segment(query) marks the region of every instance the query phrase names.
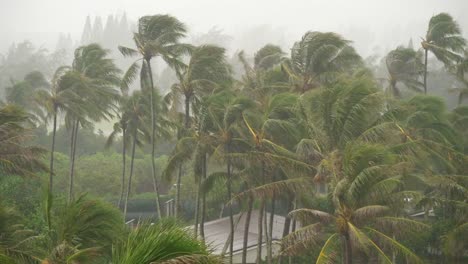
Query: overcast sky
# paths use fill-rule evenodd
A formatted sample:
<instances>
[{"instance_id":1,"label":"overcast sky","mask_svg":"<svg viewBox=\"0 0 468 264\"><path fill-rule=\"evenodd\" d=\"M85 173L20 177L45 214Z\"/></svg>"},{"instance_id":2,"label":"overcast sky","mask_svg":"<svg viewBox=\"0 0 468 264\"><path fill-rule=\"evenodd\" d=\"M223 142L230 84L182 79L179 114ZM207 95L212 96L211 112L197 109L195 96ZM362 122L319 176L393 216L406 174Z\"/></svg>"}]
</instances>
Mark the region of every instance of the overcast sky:
<instances>
[{"instance_id":1,"label":"overcast sky","mask_svg":"<svg viewBox=\"0 0 468 264\"><path fill-rule=\"evenodd\" d=\"M449 12L457 19L466 33L468 29L468 0L286 0L167 0L163 1L159 0L0 0L0 52L4 52L11 42L27 39L31 40L37 45L51 45L58 33L70 33L75 38L79 38L87 15L94 16L99 15L105 18L109 14L119 14L126 12L129 19L134 20L143 15L162 13L172 14L187 24L192 32L204 32L215 26L224 30L226 34L235 35L260 25L268 25L272 32L283 32L287 38L299 38L306 30L336 31L345 35L345 37L356 42L356 46L368 48L371 44L362 42L370 42L384 46L391 46L396 43L407 42L411 37L419 43L419 37L424 35L427 22L431 16L440 12Z\"/></svg>"}]
</instances>

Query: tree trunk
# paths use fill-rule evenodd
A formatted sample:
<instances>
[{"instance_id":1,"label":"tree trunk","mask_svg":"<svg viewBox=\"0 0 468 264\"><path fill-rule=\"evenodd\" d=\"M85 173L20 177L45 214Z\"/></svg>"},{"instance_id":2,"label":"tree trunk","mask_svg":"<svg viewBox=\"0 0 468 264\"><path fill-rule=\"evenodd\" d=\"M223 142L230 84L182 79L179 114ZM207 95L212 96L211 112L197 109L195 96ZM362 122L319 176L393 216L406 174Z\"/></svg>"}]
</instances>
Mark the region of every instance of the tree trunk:
<instances>
[{"instance_id":1,"label":"tree trunk","mask_svg":"<svg viewBox=\"0 0 468 264\"><path fill-rule=\"evenodd\" d=\"M244 228L243 246L242 255L242 264L246 264L247 254L248 241L250 224L251 216L253 207L254 199L252 195L249 195L248 201L246 218Z\"/></svg>"},{"instance_id":2,"label":"tree trunk","mask_svg":"<svg viewBox=\"0 0 468 264\"><path fill-rule=\"evenodd\" d=\"M263 218L264 224L265 242L266 248L266 262L269 264L271 264L271 261L269 251L269 245L271 240L269 236L268 220L267 207L267 203L264 208L264 214Z\"/></svg>"},{"instance_id":3,"label":"tree trunk","mask_svg":"<svg viewBox=\"0 0 468 264\"><path fill-rule=\"evenodd\" d=\"M69 184L68 202L72 201L74 197L74 189L73 191L74 185L74 170L75 164L76 148L76 144L78 135L79 121L77 120L73 123L72 130L71 139L70 160Z\"/></svg>"},{"instance_id":4,"label":"tree trunk","mask_svg":"<svg viewBox=\"0 0 468 264\"><path fill-rule=\"evenodd\" d=\"M291 225L291 218L289 215L289 211L290 213L293 209L293 204L290 198L291 198L291 195L287 195L287 215L285 216L285 220L283 229L282 238L286 237L289 233ZM282 255L280 254L278 258L278 264L281 264L283 259ZM283 245L281 245L281 250L284 250Z\"/></svg>"},{"instance_id":5,"label":"tree trunk","mask_svg":"<svg viewBox=\"0 0 468 264\"><path fill-rule=\"evenodd\" d=\"M57 110L55 107L54 109L53 125L52 138L51 154L50 159L50 165L49 184L49 191L52 195L53 191L53 185L54 165L54 161L55 141L56 137L57 121Z\"/></svg>"},{"instance_id":6,"label":"tree trunk","mask_svg":"<svg viewBox=\"0 0 468 264\"><path fill-rule=\"evenodd\" d=\"M185 129L188 129L190 126L190 96L186 96L185 99L185 115L184 119L185 123Z\"/></svg>"},{"instance_id":7,"label":"tree trunk","mask_svg":"<svg viewBox=\"0 0 468 264\"><path fill-rule=\"evenodd\" d=\"M297 223L295 219L293 219L292 222L291 233L295 232L296 230L296 225ZM297 209L297 197L295 196L293 200L293 210ZM291 264L293 263L293 256L289 256L288 259L288 263Z\"/></svg>"},{"instance_id":8,"label":"tree trunk","mask_svg":"<svg viewBox=\"0 0 468 264\"><path fill-rule=\"evenodd\" d=\"M345 235L344 238L344 246L343 263L346 264L352 264L352 250L351 241L349 237L349 235Z\"/></svg>"},{"instance_id":9,"label":"tree trunk","mask_svg":"<svg viewBox=\"0 0 468 264\"><path fill-rule=\"evenodd\" d=\"M258 224L258 230L257 247L257 251L256 264L260 264L262 261L262 253L263 233L263 218L264 210L266 202L265 198L262 198L261 201L259 209ZM262 161L261 172L261 180L262 184L265 184L265 165L264 161ZM264 231L267 232L267 230Z\"/></svg>"},{"instance_id":10,"label":"tree trunk","mask_svg":"<svg viewBox=\"0 0 468 264\"><path fill-rule=\"evenodd\" d=\"M123 136L122 141L122 172L121 185L121 189L118 204L118 208L121 209L121 205L123 198L125 189L125 185L126 165L126 127L122 128L122 132Z\"/></svg>"},{"instance_id":11,"label":"tree trunk","mask_svg":"<svg viewBox=\"0 0 468 264\"><path fill-rule=\"evenodd\" d=\"M159 193L159 185L158 181L156 177L155 156L155 136L156 124L154 106L154 86L152 72L150 59L146 59L147 64L148 68L148 73L150 81L150 96L151 104L150 102L151 108L151 130L152 128L151 135L151 157L152 171L153 187L155 192L156 206L156 210L158 215L158 219L162 217L161 210L160 198Z\"/></svg>"},{"instance_id":12,"label":"tree trunk","mask_svg":"<svg viewBox=\"0 0 468 264\"><path fill-rule=\"evenodd\" d=\"M229 263L232 264L233 258L233 252L234 232L234 223L232 205L231 201L232 197L232 187L231 166L231 162L229 157L227 157L227 178L228 176L227 183L227 190L229 206L228 207L229 212L230 230L230 236L229 257ZM226 154L229 155L230 151L229 145L230 144L226 145Z\"/></svg>"},{"instance_id":13,"label":"tree trunk","mask_svg":"<svg viewBox=\"0 0 468 264\"><path fill-rule=\"evenodd\" d=\"M195 208L195 214L194 218L195 218L194 230L195 238L198 238L199 219L200 217L199 213L200 213L201 188L201 182L202 184L201 176L197 185L196 205Z\"/></svg>"},{"instance_id":14,"label":"tree trunk","mask_svg":"<svg viewBox=\"0 0 468 264\"><path fill-rule=\"evenodd\" d=\"M261 257L262 252L263 234L263 217L265 205L265 200L266 199L262 198L260 206L258 212L259 213L258 220L258 229L257 248L257 254L256 263L259 264L262 262L262 255Z\"/></svg>"},{"instance_id":15,"label":"tree trunk","mask_svg":"<svg viewBox=\"0 0 468 264\"><path fill-rule=\"evenodd\" d=\"M203 241L205 240L205 232L204 228L206 213L206 193L204 192L202 192L202 197L201 214L200 231L200 235ZM202 166L203 176L203 181L206 180L207 174L207 163L206 152L203 156L203 162Z\"/></svg>"},{"instance_id":16,"label":"tree trunk","mask_svg":"<svg viewBox=\"0 0 468 264\"><path fill-rule=\"evenodd\" d=\"M267 259L269 259L268 264L271 264L273 260L272 248L273 238L273 231L274 219L275 209L276 197L273 193L273 195L271 203L271 209L269 223L268 235L269 239L267 246L267 252L268 256Z\"/></svg>"},{"instance_id":17,"label":"tree trunk","mask_svg":"<svg viewBox=\"0 0 468 264\"><path fill-rule=\"evenodd\" d=\"M131 159L129 176L126 193L124 205L124 221L125 221L127 214L127 210L129 195L130 194L132 181L133 175L134 161L136 144L137 140L136 137L137 133L136 132L136 127L135 130L133 133L133 140L131 154Z\"/></svg>"},{"instance_id":18,"label":"tree trunk","mask_svg":"<svg viewBox=\"0 0 468 264\"><path fill-rule=\"evenodd\" d=\"M427 94L427 70L428 64L427 66L428 60L428 49L425 49L425 55L424 72L424 94Z\"/></svg>"},{"instance_id":19,"label":"tree trunk","mask_svg":"<svg viewBox=\"0 0 468 264\"><path fill-rule=\"evenodd\" d=\"M460 91L458 97L458 106L460 106L462 104L464 96L462 91Z\"/></svg>"},{"instance_id":20,"label":"tree trunk","mask_svg":"<svg viewBox=\"0 0 468 264\"><path fill-rule=\"evenodd\" d=\"M182 164L179 164L178 169L178 173L176 181L176 192L175 207L174 216L177 217L179 216L180 204L180 194L181 180L183 171L183 167Z\"/></svg>"}]
</instances>

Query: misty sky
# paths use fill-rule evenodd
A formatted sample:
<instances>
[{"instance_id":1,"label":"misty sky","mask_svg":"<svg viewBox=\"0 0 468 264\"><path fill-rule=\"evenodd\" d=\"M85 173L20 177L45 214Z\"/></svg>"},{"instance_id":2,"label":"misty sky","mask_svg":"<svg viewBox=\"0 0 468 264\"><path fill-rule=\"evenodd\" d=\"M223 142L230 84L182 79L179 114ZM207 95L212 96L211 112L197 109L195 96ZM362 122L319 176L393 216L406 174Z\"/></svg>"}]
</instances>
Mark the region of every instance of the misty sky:
<instances>
[{"instance_id":1,"label":"misty sky","mask_svg":"<svg viewBox=\"0 0 468 264\"><path fill-rule=\"evenodd\" d=\"M121 14L125 12L130 20L135 20L140 16L149 14L166 13L172 14L187 24L192 32L205 32L215 26L222 29L227 34L235 36L244 35L241 41L249 41L248 31L262 25L268 29L265 36L251 36L257 38L275 38L280 36L286 38L288 43L299 38L306 30L335 31L354 41L359 51L369 54L371 47L378 45L389 48L400 43L406 44L411 37L417 44L420 37L424 35L427 22L431 16L440 12L449 12L458 20L467 37L468 25L468 0L287 0L232 0L130 0L0 0L0 53L4 53L11 43L29 39L39 46L53 47L58 33L70 33L74 39L79 39L86 17L99 15L104 18L110 14ZM265 39L265 43L275 41L275 39Z\"/></svg>"}]
</instances>

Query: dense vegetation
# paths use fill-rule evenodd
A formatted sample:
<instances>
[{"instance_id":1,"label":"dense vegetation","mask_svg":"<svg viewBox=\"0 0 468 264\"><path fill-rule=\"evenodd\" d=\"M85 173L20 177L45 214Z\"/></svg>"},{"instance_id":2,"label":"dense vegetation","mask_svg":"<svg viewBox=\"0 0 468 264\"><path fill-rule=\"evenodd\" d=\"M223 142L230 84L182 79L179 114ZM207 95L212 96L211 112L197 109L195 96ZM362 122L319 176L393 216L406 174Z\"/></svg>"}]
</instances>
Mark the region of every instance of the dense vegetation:
<instances>
[{"instance_id":1,"label":"dense vegetation","mask_svg":"<svg viewBox=\"0 0 468 264\"><path fill-rule=\"evenodd\" d=\"M241 211L250 219L254 210L258 210L258 244L266 243L266 259L260 259L262 247L257 248L257 263L430 263L462 263L467 261L468 211L468 107L465 100L468 93L468 48L459 26L449 14L441 13L430 18L426 35L418 50L411 45L397 47L378 63L362 59L349 40L333 32L307 32L292 47L289 55L274 44L265 45L251 57L243 52L237 53L237 63L233 66L224 48L211 43L196 45L183 42L187 32L185 24L170 15L143 16L139 21L132 42L117 47L122 56L134 59L126 69L118 67L109 50L94 42L75 49L71 64L43 72L33 69L7 87L0 108L0 263L209 263L232 262L235 214ZM221 216L229 217L230 229L225 256L214 256L205 242L205 223ZM286 216L280 252L273 251L273 214ZM157 78L152 66L156 60L165 64L171 85L167 92L160 92L161 78ZM124 223L149 210L152 216L132 228ZM242 258L245 264L250 223L246 220ZM439 96L449 89L457 94L456 105ZM100 123L113 124L111 133L105 134L94 126ZM166 210L166 200L174 200L174 211ZM234 70L238 65L243 70L239 78ZM193 225L193 231L183 229L183 225Z\"/></svg>"}]
</instances>

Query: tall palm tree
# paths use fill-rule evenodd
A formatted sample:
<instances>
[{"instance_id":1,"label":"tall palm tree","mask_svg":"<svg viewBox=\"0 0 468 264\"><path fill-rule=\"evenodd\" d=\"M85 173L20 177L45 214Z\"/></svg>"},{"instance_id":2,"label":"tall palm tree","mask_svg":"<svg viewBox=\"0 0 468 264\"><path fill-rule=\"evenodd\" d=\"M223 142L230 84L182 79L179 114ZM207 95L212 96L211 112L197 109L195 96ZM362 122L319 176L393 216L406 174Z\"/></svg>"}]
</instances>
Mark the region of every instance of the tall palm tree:
<instances>
[{"instance_id":1,"label":"tall palm tree","mask_svg":"<svg viewBox=\"0 0 468 264\"><path fill-rule=\"evenodd\" d=\"M155 128L156 130L154 107L155 88L153 80L153 74L151 66L151 60L156 57L161 57L170 67L182 67L178 57L183 51L186 51L187 46L179 43L179 40L185 36L186 30L185 25L175 18L168 15L156 15L152 16L145 16L139 19L138 26L138 32L135 32L133 38L135 42L136 49L120 46L119 49L123 55L132 57L139 56L141 57L131 65L123 77L124 87L128 89L129 84L134 80L139 69L141 69L140 74L141 78L140 82L144 91L149 92L151 97L151 114L152 132L151 140L152 150L151 154L152 158L152 171L153 181L156 182L155 186L156 198L157 202L156 207L159 216L161 216L161 205L160 203L158 185L156 181L155 154ZM144 86L146 82L145 78L149 80L148 85Z\"/></svg>"},{"instance_id":2,"label":"tall palm tree","mask_svg":"<svg viewBox=\"0 0 468 264\"><path fill-rule=\"evenodd\" d=\"M70 86L81 99L81 108L73 108L66 112L65 120L71 127L70 169L69 200L72 201L74 194L73 190L74 184L74 168L79 125L86 126L90 120L95 122L112 117L112 110L118 98L118 92L117 88L120 83L120 70L117 68L112 59L108 58L109 51L104 49L97 44L92 44L76 48L74 59L70 71L66 72L60 79L61 85L66 86Z\"/></svg>"},{"instance_id":3,"label":"tall palm tree","mask_svg":"<svg viewBox=\"0 0 468 264\"><path fill-rule=\"evenodd\" d=\"M226 61L225 50L226 49L212 45L204 45L194 48L190 53L190 57L188 61L187 66L182 69L176 69L178 79L178 83L174 84L171 89L171 94L173 103L177 103L179 95L183 96L185 109L184 122L184 133L188 133L190 126L190 109L194 108L194 104L198 106L202 97L207 95L215 89L220 87L230 79L230 70ZM175 216L177 217L180 205L180 190L181 174L179 171L176 187L176 193Z\"/></svg>"},{"instance_id":4,"label":"tall palm tree","mask_svg":"<svg viewBox=\"0 0 468 264\"><path fill-rule=\"evenodd\" d=\"M208 100L208 111L214 130L212 133L216 140L214 153L215 157L219 157L226 165L226 171L225 173L226 181L227 201L231 201L233 192L232 188L233 176L233 162L231 156L242 140L238 137L238 130L242 120L242 113L250 108L254 106L253 102L247 98L240 97L236 97L232 91L228 90L224 90L211 96ZM230 225L229 246L229 263L232 263L233 257L234 235L234 223L232 203L228 208Z\"/></svg>"},{"instance_id":5,"label":"tall palm tree","mask_svg":"<svg viewBox=\"0 0 468 264\"><path fill-rule=\"evenodd\" d=\"M420 259L396 239L425 228L425 224L397 215L395 209L401 208L404 195L399 190L398 186L404 183L402 179L404 170L408 165L404 157L381 145L361 143L355 143L347 146L344 152L343 162L335 176L336 184L334 191L330 194L335 212L328 212L307 208L295 210L290 214L303 221L304 226L284 239L285 247L284 253L292 254L318 246L322 247L315 263L341 263L350 264L356 261L394 263L391 259L390 253L395 252L404 256L413 263L423 263Z\"/></svg>"},{"instance_id":6,"label":"tall palm tree","mask_svg":"<svg viewBox=\"0 0 468 264\"><path fill-rule=\"evenodd\" d=\"M430 18L427 32L425 37L422 41L421 44L424 51L424 92L427 93L427 79L428 53L430 52L434 54L438 60L444 63L444 65L448 67L458 60L459 60L461 56L460 54L463 50L466 44L466 41L461 34L461 30L457 22L447 13L441 13Z\"/></svg>"},{"instance_id":7,"label":"tall palm tree","mask_svg":"<svg viewBox=\"0 0 468 264\"><path fill-rule=\"evenodd\" d=\"M424 65L422 61L422 53L418 51L415 51L411 48L406 48L401 46L389 52L385 59L388 73L389 89L390 93L395 97L401 97L401 92L396 84L401 83L411 90L418 92L422 92L424 85L419 79L422 75L424 70Z\"/></svg>"},{"instance_id":8,"label":"tall palm tree","mask_svg":"<svg viewBox=\"0 0 468 264\"><path fill-rule=\"evenodd\" d=\"M121 115L126 117L125 119L126 133L128 133L129 140L131 140L131 155L129 176L125 196L123 208L124 218L126 217L127 211L128 200L131 192L133 176L134 166L135 151L137 145L142 145L142 137L147 139L149 134L146 124L150 115L149 112L148 102L144 98L141 92L136 91L128 98L122 108L123 112ZM125 138L122 140L126 140Z\"/></svg>"},{"instance_id":9,"label":"tall palm tree","mask_svg":"<svg viewBox=\"0 0 468 264\"><path fill-rule=\"evenodd\" d=\"M283 63L283 67L290 79L292 90L302 93L334 81L339 73L352 72L352 70L360 67L362 60L355 50L351 45L351 41L345 39L341 36L335 33L329 32L307 32L300 41L295 42L291 50L291 57Z\"/></svg>"},{"instance_id":10,"label":"tall palm tree","mask_svg":"<svg viewBox=\"0 0 468 264\"><path fill-rule=\"evenodd\" d=\"M43 108L47 114L47 119L52 118L53 122L52 129L52 140L50 154L49 178L48 187L50 192L53 193L54 158L56 135L58 120L58 116L60 112L70 112L74 109L81 108L81 99L74 89L70 86L63 85L61 78L70 68L66 66L62 66L57 69L54 74L50 83L50 86L45 89L41 89L37 91L34 97L37 104Z\"/></svg>"},{"instance_id":11,"label":"tall palm tree","mask_svg":"<svg viewBox=\"0 0 468 264\"><path fill-rule=\"evenodd\" d=\"M128 113L124 112L126 111L125 107L127 103L126 102L129 98L126 96L122 96L119 103L119 107L117 115L118 122L114 123L113 130L109 135L107 139L105 147L108 148L113 144L119 134L122 133L122 138L121 136L122 144L122 168L121 189L120 194L118 202L118 207L121 208L121 206L125 192L126 166L127 147L129 143L130 138L128 134Z\"/></svg>"}]
</instances>

